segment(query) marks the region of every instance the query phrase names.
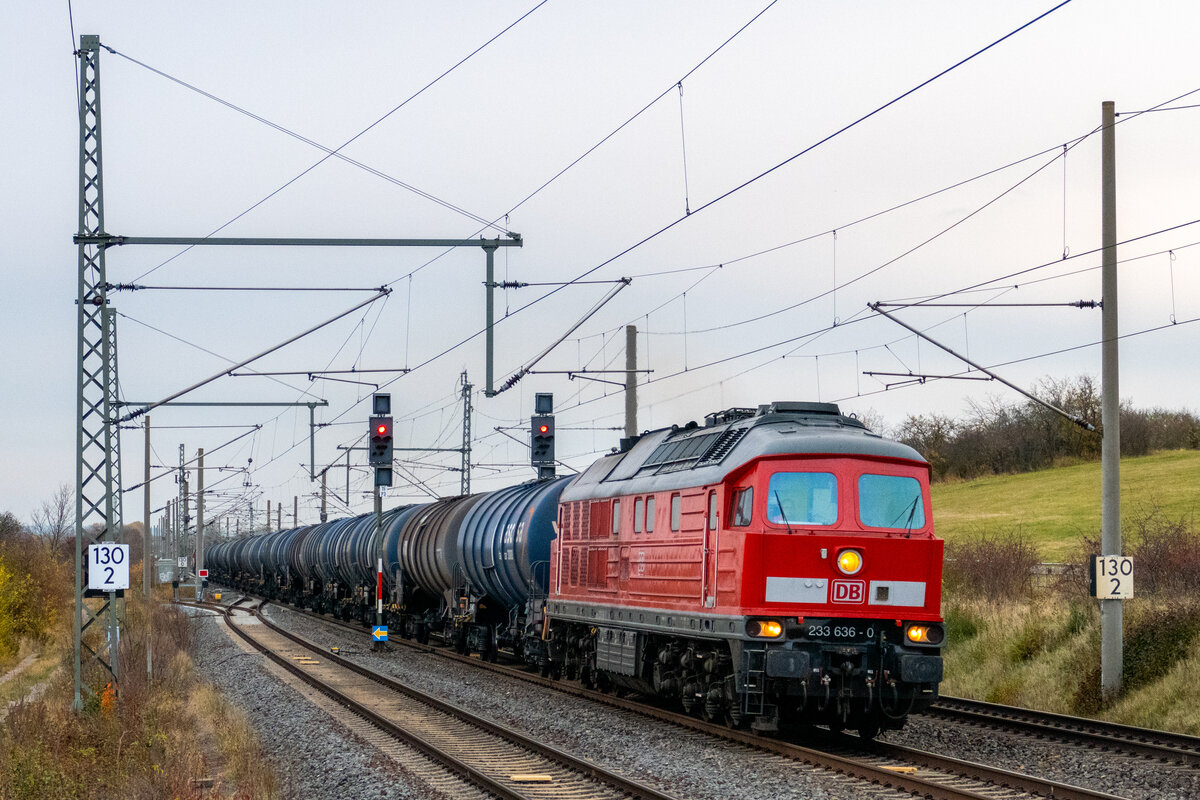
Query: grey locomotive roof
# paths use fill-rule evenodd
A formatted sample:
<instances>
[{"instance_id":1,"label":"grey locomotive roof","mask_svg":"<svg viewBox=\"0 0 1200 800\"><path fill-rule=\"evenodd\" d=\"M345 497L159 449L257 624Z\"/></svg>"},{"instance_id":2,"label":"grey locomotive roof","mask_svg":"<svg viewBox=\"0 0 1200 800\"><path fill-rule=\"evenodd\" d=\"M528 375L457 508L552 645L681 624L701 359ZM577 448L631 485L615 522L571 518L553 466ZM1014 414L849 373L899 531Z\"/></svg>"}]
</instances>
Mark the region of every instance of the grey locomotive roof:
<instances>
[{"instance_id":1,"label":"grey locomotive roof","mask_svg":"<svg viewBox=\"0 0 1200 800\"><path fill-rule=\"evenodd\" d=\"M663 491L719 482L724 476L756 457L787 454L842 454L901 459L925 463L925 459L910 447L870 432L859 420L841 415L836 404L779 402L752 409L733 409L708 416L705 426L676 427L644 433L629 451L607 456L594 463L562 492L561 501Z\"/></svg>"}]
</instances>

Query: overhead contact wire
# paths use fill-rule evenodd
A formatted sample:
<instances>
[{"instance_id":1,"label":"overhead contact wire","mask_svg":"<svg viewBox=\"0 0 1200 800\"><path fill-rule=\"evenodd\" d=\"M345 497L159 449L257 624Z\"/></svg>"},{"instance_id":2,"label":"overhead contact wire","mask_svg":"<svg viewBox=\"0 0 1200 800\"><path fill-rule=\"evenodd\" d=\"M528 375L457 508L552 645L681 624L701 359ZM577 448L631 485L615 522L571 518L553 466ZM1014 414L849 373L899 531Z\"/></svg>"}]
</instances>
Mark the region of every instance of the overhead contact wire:
<instances>
[{"instance_id":1,"label":"overhead contact wire","mask_svg":"<svg viewBox=\"0 0 1200 800\"><path fill-rule=\"evenodd\" d=\"M546 4L550 0L542 0L538 4L472 51L381 117L287 182L247 209L212 231L207 235L211 237L256 209L331 158L414 100L523 21ZM140 280L191 249L192 245L134 279Z\"/></svg>"}]
</instances>

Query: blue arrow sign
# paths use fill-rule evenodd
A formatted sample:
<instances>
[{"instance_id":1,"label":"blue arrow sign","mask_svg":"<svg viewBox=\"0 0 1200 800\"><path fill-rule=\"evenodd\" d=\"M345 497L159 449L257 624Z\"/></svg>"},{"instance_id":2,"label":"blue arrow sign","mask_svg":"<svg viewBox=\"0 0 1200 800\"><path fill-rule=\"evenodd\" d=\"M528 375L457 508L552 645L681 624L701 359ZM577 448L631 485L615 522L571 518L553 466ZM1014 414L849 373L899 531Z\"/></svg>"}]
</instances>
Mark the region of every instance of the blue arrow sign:
<instances>
[{"instance_id":1,"label":"blue arrow sign","mask_svg":"<svg viewBox=\"0 0 1200 800\"><path fill-rule=\"evenodd\" d=\"M372 637L374 641L388 641L388 626L372 626Z\"/></svg>"}]
</instances>

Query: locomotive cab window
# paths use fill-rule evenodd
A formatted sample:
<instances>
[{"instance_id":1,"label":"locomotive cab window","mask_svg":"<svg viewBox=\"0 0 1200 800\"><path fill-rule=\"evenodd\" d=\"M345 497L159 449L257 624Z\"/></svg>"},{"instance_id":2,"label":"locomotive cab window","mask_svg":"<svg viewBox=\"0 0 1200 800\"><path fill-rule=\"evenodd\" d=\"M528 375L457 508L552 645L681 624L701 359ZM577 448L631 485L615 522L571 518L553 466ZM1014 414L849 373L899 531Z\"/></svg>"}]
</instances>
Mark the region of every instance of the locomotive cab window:
<instances>
[{"instance_id":1,"label":"locomotive cab window","mask_svg":"<svg viewBox=\"0 0 1200 800\"><path fill-rule=\"evenodd\" d=\"M612 524L611 533L616 536L620 530L621 500L614 500L612 507Z\"/></svg>"},{"instance_id":2,"label":"locomotive cab window","mask_svg":"<svg viewBox=\"0 0 1200 800\"><path fill-rule=\"evenodd\" d=\"M642 530L642 525L644 514L644 499L640 497L635 499L634 510L634 533L640 533Z\"/></svg>"},{"instance_id":3,"label":"locomotive cab window","mask_svg":"<svg viewBox=\"0 0 1200 800\"><path fill-rule=\"evenodd\" d=\"M681 494L674 494L671 496L670 527L671 531L679 531L681 524Z\"/></svg>"},{"instance_id":4,"label":"locomotive cab window","mask_svg":"<svg viewBox=\"0 0 1200 800\"><path fill-rule=\"evenodd\" d=\"M835 476L829 473L778 472L770 477L767 492L767 521L781 525L806 525L829 526L837 522L837 482Z\"/></svg>"},{"instance_id":5,"label":"locomotive cab window","mask_svg":"<svg viewBox=\"0 0 1200 800\"><path fill-rule=\"evenodd\" d=\"M655 513L655 498L651 496L646 499L645 526L645 533L651 533L654 531Z\"/></svg>"},{"instance_id":6,"label":"locomotive cab window","mask_svg":"<svg viewBox=\"0 0 1200 800\"><path fill-rule=\"evenodd\" d=\"M867 527L913 530L925 527L924 505L920 482L913 477L870 474L863 474L858 480L859 512L861 523Z\"/></svg>"},{"instance_id":7,"label":"locomotive cab window","mask_svg":"<svg viewBox=\"0 0 1200 800\"><path fill-rule=\"evenodd\" d=\"M748 487L735 490L734 503L732 518L732 526L744 526L749 525L752 519L753 491L753 487Z\"/></svg>"}]
</instances>

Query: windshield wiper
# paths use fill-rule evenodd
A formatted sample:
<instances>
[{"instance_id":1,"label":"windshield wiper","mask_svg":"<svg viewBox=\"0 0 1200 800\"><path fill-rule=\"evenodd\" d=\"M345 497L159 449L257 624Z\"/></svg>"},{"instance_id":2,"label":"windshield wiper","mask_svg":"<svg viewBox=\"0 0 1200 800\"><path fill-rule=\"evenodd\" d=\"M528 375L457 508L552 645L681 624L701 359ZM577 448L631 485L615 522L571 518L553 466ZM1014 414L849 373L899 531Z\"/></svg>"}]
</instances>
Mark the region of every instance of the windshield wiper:
<instances>
[{"instance_id":1,"label":"windshield wiper","mask_svg":"<svg viewBox=\"0 0 1200 800\"><path fill-rule=\"evenodd\" d=\"M918 494L909 505L906 509L901 511L894 519L892 523L897 521L907 512L907 518L904 526L906 530L906 538L911 538L911 534L912 524L918 505L922 497ZM894 527L890 523L887 527Z\"/></svg>"},{"instance_id":2,"label":"windshield wiper","mask_svg":"<svg viewBox=\"0 0 1200 800\"><path fill-rule=\"evenodd\" d=\"M790 535L792 532L784 506L777 490L775 490L774 495L784 522L787 527L787 531Z\"/></svg>"}]
</instances>

